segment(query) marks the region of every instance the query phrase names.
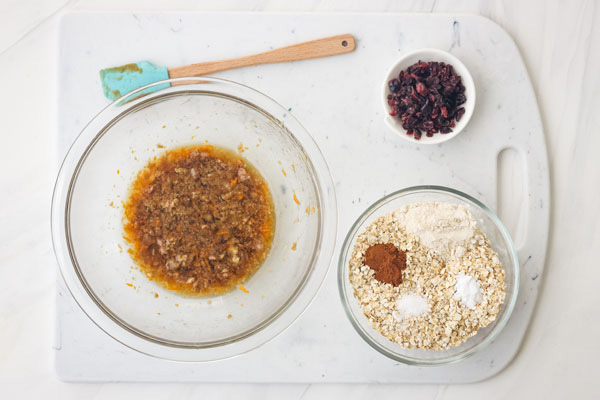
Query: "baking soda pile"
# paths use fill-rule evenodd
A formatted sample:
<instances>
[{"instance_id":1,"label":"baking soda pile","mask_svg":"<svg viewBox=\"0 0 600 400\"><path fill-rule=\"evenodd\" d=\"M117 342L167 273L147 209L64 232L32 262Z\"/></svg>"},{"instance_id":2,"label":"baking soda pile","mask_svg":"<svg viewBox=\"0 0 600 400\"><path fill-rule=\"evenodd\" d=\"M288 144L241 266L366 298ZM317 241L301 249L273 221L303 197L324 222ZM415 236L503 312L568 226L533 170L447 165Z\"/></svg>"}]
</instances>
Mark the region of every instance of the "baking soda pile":
<instances>
[{"instance_id":1,"label":"baking soda pile","mask_svg":"<svg viewBox=\"0 0 600 400\"><path fill-rule=\"evenodd\" d=\"M356 297L364 314L369 320L373 328L390 340L409 348L441 350L457 346L495 320L505 297L505 275L497 255L467 209L459 205L447 203L433 202L409 204L374 221L358 237L350 259L350 280ZM364 263L364 254L367 248L377 243L391 243L406 254L407 266L403 273L402 282L397 286L380 282L374 278L374 271Z\"/></svg>"}]
</instances>

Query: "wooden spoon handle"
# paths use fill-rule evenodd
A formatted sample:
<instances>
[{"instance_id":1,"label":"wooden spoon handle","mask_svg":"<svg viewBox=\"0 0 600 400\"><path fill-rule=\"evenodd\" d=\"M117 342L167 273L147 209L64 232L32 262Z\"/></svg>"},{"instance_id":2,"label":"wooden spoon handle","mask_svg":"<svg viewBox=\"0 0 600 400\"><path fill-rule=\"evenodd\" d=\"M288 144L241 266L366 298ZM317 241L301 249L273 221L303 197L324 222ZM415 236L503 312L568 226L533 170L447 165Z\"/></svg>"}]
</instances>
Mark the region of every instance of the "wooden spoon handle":
<instances>
[{"instance_id":1,"label":"wooden spoon handle","mask_svg":"<svg viewBox=\"0 0 600 400\"><path fill-rule=\"evenodd\" d=\"M268 51L248 56L218 61L200 63L177 67L169 68L168 70L170 78L200 76L236 68L265 64L309 59L342 54L352 52L355 48L355 42L354 37L350 34L345 34L304 42Z\"/></svg>"}]
</instances>

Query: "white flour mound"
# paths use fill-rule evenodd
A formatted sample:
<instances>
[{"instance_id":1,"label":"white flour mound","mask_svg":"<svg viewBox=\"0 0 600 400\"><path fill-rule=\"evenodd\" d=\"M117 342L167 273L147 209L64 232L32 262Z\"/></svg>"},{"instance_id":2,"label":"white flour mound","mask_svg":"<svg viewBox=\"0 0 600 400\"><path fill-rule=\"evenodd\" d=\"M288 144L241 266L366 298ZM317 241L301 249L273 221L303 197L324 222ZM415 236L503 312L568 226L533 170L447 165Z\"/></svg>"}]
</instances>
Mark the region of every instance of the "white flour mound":
<instances>
[{"instance_id":1,"label":"white flour mound","mask_svg":"<svg viewBox=\"0 0 600 400\"><path fill-rule=\"evenodd\" d=\"M431 249L444 258L456 257L460 258L464 253L469 241L475 234L476 223L471 214L464 206L449 203L433 202L424 202L405 205L394 212L394 217L407 231L420 237L421 243Z\"/></svg>"}]
</instances>

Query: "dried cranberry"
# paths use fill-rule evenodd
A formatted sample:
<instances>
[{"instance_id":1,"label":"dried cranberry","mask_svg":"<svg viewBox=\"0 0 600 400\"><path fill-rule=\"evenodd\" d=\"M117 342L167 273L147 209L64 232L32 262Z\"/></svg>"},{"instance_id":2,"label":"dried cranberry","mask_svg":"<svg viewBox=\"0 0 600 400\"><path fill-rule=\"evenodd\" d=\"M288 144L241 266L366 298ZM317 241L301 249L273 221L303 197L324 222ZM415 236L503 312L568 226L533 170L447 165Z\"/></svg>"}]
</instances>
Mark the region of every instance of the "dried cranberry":
<instances>
[{"instance_id":1,"label":"dried cranberry","mask_svg":"<svg viewBox=\"0 0 600 400\"><path fill-rule=\"evenodd\" d=\"M388 85L391 92L396 93L400 88L400 83L398 79L394 79L390 81Z\"/></svg>"},{"instance_id":2,"label":"dried cranberry","mask_svg":"<svg viewBox=\"0 0 600 400\"><path fill-rule=\"evenodd\" d=\"M416 86L416 89L419 94L423 96L427 96L428 92L427 88L426 87L422 82L418 82Z\"/></svg>"},{"instance_id":3,"label":"dried cranberry","mask_svg":"<svg viewBox=\"0 0 600 400\"><path fill-rule=\"evenodd\" d=\"M400 72L397 79L389 80L388 85L391 93L387 97L388 104L391 108L390 115L400 118L402 127L417 140L421 138L423 130L428 137L432 137L436 133L449 134L466 111L462 106L466 100L465 89L460 76L456 74L452 66L443 62L425 62L420 60L405 70Z\"/></svg>"}]
</instances>

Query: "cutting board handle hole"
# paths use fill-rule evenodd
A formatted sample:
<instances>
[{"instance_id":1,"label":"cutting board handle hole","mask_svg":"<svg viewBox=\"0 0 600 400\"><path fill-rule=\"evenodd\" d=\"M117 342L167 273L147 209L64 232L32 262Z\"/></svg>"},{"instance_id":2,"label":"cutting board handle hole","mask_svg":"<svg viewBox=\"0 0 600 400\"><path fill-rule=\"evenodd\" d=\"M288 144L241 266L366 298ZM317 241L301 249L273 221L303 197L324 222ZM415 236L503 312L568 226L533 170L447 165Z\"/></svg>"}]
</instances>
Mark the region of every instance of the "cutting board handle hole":
<instances>
[{"instance_id":1,"label":"cutting board handle hole","mask_svg":"<svg viewBox=\"0 0 600 400\"><path fill-rule=\"evenodd\" d=\"M497 161L497 214L508 230L514 242L517 249L521 248L527 235L528 217L526 198L528 191L526 185L526 167L522 153L517 148L509 147L504 149L498 154Z\"/></svg>"}]
</instances>

